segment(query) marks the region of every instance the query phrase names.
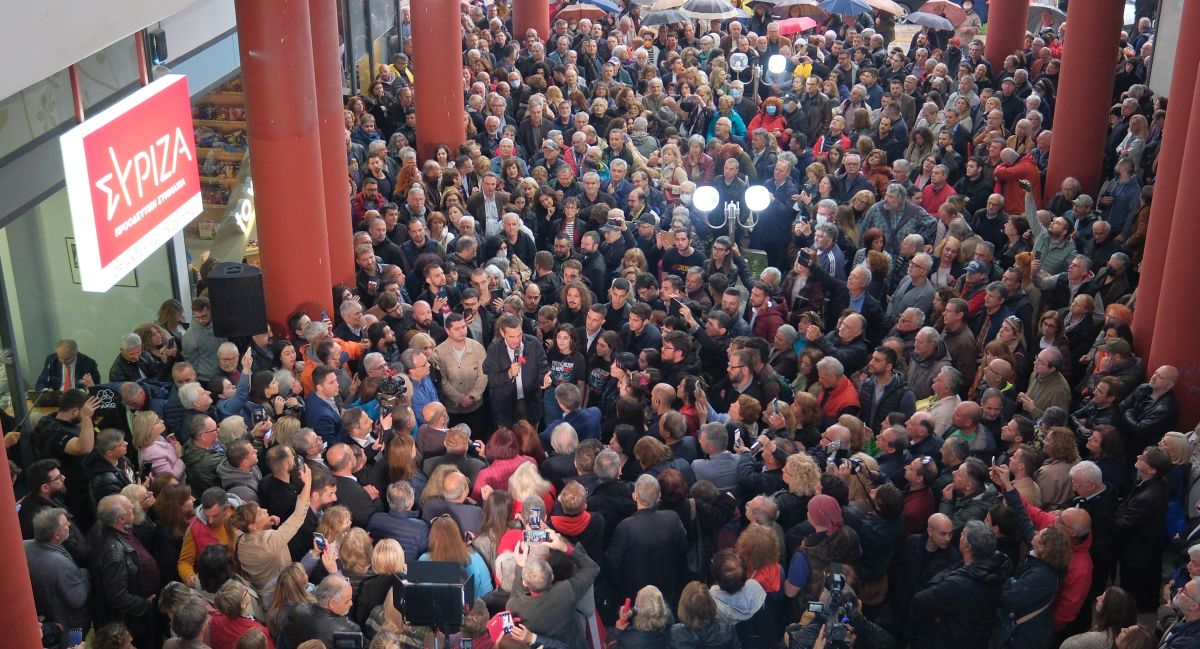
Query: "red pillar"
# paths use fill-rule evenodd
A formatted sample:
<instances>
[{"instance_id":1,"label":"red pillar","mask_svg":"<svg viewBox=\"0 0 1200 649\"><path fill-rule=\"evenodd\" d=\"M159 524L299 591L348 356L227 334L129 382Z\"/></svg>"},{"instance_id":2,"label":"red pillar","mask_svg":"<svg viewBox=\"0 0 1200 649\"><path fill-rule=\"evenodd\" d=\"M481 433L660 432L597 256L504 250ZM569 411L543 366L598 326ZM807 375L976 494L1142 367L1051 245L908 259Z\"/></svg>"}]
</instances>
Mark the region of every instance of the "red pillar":
<instances>
[{"instance_id":1,"label":"red pillar","mask_svg":"<svg viewBox=\"0 0 1200 649\"><path fill-rule=\"evenodd\" d=\"M342 283L354 286L354 272L352 224L349 212L350 194L347 177L347 162L342 97L342 70L339 52L337 9L335 3L324 0L309 0L315 77L316 105L321 151L320 166L323 179L324 211L328 239L330 286Z\"/></svg>"},{"instance_id":2,"label":"red pillar","mask_svg":"<svg viewBox=\"0 0 1200 649\"><path fill-rule=\"evenodd\" d=\"M318 130L311 28L308 2L281 0L236 0L235 6L247 109L249 144L252 154L256 212L268 316L276 332L287 332L286 319L293 311L304 309L316 320L321 309L332 311L332 295L328 283L330 272L322 172L320 164L322 150Z\"/></svg>"},{"instance_id":3,"label":"red pillar","mask_svg":"<svg viewBox=\"0 0 1200 649\"><path fill-rule=\"evenodd\" d=\"M1024 49L1029 0L990 0L988 7L988 20L984 54L997 70L1001 68L1006 56ZM962 43L964 50L967 43Z\"/></svg>"},{"instance_id":4,"label":"red pillar","mask_svg":"<svg viewBox=\"0 0 1200 649\"><path fill-rule=\"evenodd\" d=\"M0 442L0 515L0 547L7 547L9 560L4 579L0 579L0 601L4 601L6 611L5 646L16 647L42 647L41 630L34 601L30 576L22 547L22 539L11 475L9 471L7 449ZM0 427L0 438L4 432Z\"/></svg>"},{"instance_id":5,"label":"red pillar","mask_svg":"<svg viewBox=\"0 0 1200 649\"><path fill-rule=\"evenodd\" d=\"M1200 417L1200 347L1195 340L1196 325L1200 320L1200 300L1195 299L1194 275L1196 251L1200 243L1200 222L1192 218L1173 219L1163 268L1157 313L1154 323L1147 365L1148 374L1165 363L1179 368L1180 378L1175 392L1180 404L1179 427L1189 430ZM1181 165L1200 165L1200 128L1189 129L1184 146ZM1200 198L1200 182L1184 182L1179 184L1175 200L1178 206L1196 205ZM1196 85L1191 98L1190 114L1181 116L1192 120L1200 120L1200 85ZM1138 311L1144 308L1139 299Z\"/></svg>"},{"instance_id":6,"label":"red pillar","mask_svg":"<svg viewBox=\"0 0 1200 649\"><path fill-rule=\"evenodd\" d=\"M1192 110L1193 90L1197 81L1197 68L1200 64L1200 38L1183 38L1177 42L1170 93L1170 103L1159 156L1159 164L1148 232L1146 237L1133 325L1134 342L1138 353L1144 358L1149 355L1158 307L1164 267L1181 173L1180 168ZM1184 3L1181 33L1195 33L1194 27L1200 24L1200 2Z\"/></svg>"},{"instance_id":7,"label":"red pillar","mask_svg":"<svg viewBox=\"0 0 1200 649\"><path fill-rule=\"evenodd\" d=\"M1066 177L1075 177L1081 182L1084 192L1094 196L1100 187L1103 156L1107 130L1107 114L1111 106L1116 48L1121 29L1123 0L1092 0L1088 2L1077 2L1068 10L1067 31L1055 110L1053 141L1045 187L1058 188Z\"/></svg>"},{"instance_id":8,"label":"red pillar","mask_svg":"<svg viewBox=\"0 0 1200 649\"><path fill-rule=\"evenodd\" d=\"M414 95L417 124L419 161L431 158L435 147L440 144L448 145L453 151L465 141L464 108L464 93L462 73L462 26L460 20L460 3L456 0L422 0L411 5L412 12L415 91Z\"/></svg>"},{"instance_id":9,"label":"red pillar","mask_svg":"<svg viewBox=\"0 0 1200 649\"><path fill-rule=\"evenodd\" d=\"M550 32L549 5L548 0L512 0L512 12L513 34L515 39L524 44L526 31L531 28L535 30L541 40L545 41L548 37Z\"/></svg>"}]
</instances>

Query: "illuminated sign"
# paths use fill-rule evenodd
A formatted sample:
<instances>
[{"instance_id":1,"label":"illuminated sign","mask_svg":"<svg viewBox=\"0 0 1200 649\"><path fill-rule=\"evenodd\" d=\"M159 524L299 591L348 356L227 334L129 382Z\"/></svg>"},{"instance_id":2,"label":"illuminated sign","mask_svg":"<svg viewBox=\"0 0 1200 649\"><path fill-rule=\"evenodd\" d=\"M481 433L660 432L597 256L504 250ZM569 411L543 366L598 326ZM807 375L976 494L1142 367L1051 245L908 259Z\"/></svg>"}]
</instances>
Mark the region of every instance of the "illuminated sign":
<instances>
[{"instance_id":1,"label":"illuminated sign","mask_svg":"<svg viewBox=\"0 0 1200 649\"><path fill-rule=\"evenodd\" d=\"M183 75L167 75L133 93L108 109L86 120L60 138L83 290L99 293L109 289L184 227L203 210L187 80Z\"/></svg>"}]
</instances>

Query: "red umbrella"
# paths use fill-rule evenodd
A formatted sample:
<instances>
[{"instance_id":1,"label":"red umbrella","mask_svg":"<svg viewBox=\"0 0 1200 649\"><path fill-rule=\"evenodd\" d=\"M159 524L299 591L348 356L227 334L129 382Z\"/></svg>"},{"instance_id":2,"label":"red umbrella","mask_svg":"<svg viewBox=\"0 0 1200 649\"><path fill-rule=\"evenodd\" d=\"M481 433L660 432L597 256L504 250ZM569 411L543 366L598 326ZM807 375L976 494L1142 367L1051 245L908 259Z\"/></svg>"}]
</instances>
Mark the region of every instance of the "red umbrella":
<instances>
[{"instance_id":1,"label":"red umbrella","mask_svg":"<svg viewBox=\"0 0 1200 649\"><path fill-rule=\"evenodd\" d=\"M785 19L778 22L780 34L786 36L802 32L816 28L818 23L810 17L795 17Z\"/></svg>"}]
</instances>

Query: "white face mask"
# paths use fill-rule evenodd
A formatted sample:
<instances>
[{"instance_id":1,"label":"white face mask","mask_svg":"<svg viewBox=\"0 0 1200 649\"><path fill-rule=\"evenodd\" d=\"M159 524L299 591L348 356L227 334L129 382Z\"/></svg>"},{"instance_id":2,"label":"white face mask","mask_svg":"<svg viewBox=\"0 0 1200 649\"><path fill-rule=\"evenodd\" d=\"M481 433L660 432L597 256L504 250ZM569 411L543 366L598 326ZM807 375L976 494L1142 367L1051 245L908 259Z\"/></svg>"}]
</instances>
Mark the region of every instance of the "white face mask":
<instances>
[{"instance_id":1,"label":"white face mask","mask_svg":"<svg viewBox=\"0 0 1200 649\"><path fill-rule=\"evenodd\" d=\"M692 194L684 194L680 196L681 202L685 205L690 207L692 204Z\"/></svg>"}]
</instances>

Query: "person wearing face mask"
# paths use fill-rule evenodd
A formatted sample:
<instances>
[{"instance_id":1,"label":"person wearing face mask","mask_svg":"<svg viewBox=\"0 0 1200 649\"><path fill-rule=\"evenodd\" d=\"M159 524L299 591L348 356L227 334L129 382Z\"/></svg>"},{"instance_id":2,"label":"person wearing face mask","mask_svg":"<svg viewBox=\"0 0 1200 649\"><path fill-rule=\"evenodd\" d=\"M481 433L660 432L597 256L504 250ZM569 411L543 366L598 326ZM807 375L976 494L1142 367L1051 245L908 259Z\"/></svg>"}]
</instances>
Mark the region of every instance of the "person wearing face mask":
<instances>
[{"instance_id":1,"label":"person wearing face mask","mask_svg":"<svg viewBox=\"0 0 1200 649\"><path fill-rule=\"evenodd\" d=\"M782 114L783 102L779 97L769 97L763 103L761 108L756 115L752 118L747 130L752 133L757 129L762 128L768 133L775 136L776 142L782 147L786 147L790 136L787 132L787 121Z\"/></svg>"}]
</instances>

